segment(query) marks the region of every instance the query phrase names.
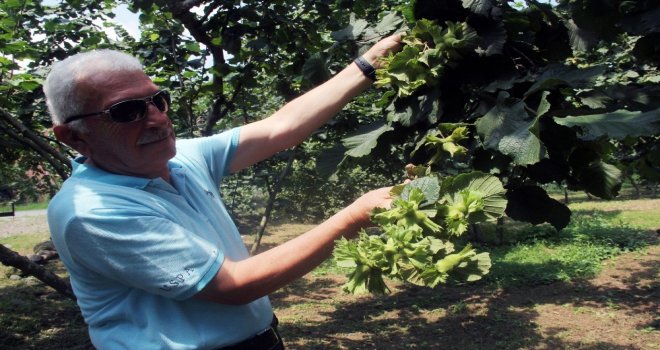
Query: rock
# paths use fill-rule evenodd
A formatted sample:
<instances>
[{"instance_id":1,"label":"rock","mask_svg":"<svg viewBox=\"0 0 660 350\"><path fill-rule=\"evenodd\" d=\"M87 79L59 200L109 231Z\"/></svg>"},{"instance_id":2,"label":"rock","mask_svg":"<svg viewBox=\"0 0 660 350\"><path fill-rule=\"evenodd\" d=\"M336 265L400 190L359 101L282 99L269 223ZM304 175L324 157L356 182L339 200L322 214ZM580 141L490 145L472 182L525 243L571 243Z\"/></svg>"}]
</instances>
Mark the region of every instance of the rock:
<instances>
[{"instance_id":1,"label":"rock","mask_svg":"<svg viewBox=\"0 0 660 350\"><path fill-rule=\"evenodd\" d=\"M52 241L50 240L36 244L35 247L34 245L33 251L38 254L40 254L37 252L44 250L52 251L56 251L56 249Z\"/></svg>"},{"instance_id":2,"label":"rock","mask_svg":"<svg viewBox=\"0 0 660 350\"><path fill-rule=\"evenodd\" d=\"M42 250L38 252L37 255L41 256L46 261L47 261L59 258L59 255L57 251L53 250Z\"/></svg>"},{"instance_id":3,"label":"rock","mask_svg":"<svg viewBox=\"0 0 660 350\"><path fill-rule=\"evenodd\" d=\"M30 255L27 257L31 262L36 263L40 263L44 262L44 258L40 255Z\"/></svg>"},{"instance_id":4,"label":"rock","mask_svg":"<svg viewBox=\"0 0 660 350\"><path fill-rule=\"evenodd\" d=\"M13 274L9 276L9 279L12 280L19 280L22 278L18 275Z\"/></svg>"}]
</instances>

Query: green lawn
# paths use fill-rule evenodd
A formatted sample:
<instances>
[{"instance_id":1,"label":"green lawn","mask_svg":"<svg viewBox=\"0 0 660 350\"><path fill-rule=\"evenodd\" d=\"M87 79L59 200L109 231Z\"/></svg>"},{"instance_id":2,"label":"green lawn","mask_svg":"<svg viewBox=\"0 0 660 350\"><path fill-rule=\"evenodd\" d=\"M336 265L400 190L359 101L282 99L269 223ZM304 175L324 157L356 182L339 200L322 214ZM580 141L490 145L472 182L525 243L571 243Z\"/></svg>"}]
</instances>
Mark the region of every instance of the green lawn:
<instances>
[{"instance_id":1,"label":"green lawn","mask_svg":"<svg viewBox=\"0 0 660 350\"><path fill-rule=\"evenodd\" d=\"M17 211L34 210L46 209L48 205L49 201L45 201L43 202L30 203L20 204L15 204L13 208ZM11 211L11 204L5 203L0 203L0 212L6 212Z\"/></svg>"},{"instance_id":2,"label":"green lawn","mask_svg":"<svg viewBox=\"0 0 660 350\"><path fill-rule=\"evenodd\" d=\"M653 245L657 245L657 230L660 226L660 199L640 199L642 200L592 201L576 201L570 205L573 215L569 226L558 232L548 225L532 225L506 220L502 243L496 235L494 225L480 227L480 250L490 252L493 265L490 274L479 283L485 288L526 287L544 285L556 282L568 282L588 279L597 275L607 261L625 252L635 251L643 254ZM75 303L54 293L33 277L17 279L9 277L20 273L15 269L0 265L0 343L6 349L39 348L87 348L89 344L86 328ZM0 238L1 243L22 254L31 254L33 246L48 239L48 234L42 233ZM327 283L328 279L345 275L349 270L338 268L333 260L328 260L309 275L319 283ZM272 233L279 229L274 225L270 228L274 241L270 244L277 244L296 235L291 228L284 227L281 233ZM66 272L59 260L46 265L60 276L66 276ZM307 295L308 291L288 287L277 293L283 295ZM347 301L338 302L336 294L329 292L329 300L318 301L332 305L344 305ZM289 324L288 334L295 333L297 325L305 329L314 326L308 320L299 325ZM363 297L340 296L350 303L370 299ZM46 203L20 208L44 208ZM318 304L307 305L313 311L319 308ZM295 312L307 315L314 312L300 310ZM433 317L452 317L448 313ZM297 229L304 230L310 229L306 226ZM45 318L39 315L52 315ZM459 316L466 312L458 312Z\"/></svg>"}]
</instances>

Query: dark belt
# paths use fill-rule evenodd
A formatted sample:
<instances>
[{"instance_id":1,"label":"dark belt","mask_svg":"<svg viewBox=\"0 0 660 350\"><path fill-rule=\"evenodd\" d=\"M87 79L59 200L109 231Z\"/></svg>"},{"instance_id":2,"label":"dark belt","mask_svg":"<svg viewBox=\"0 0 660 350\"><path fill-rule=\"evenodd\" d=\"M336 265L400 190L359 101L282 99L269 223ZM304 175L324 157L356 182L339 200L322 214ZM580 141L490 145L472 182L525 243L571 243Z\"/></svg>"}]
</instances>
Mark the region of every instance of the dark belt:
<instances>
[{"instance_id":1,"label":"dark belt","mask_svg":"<svg viewBox=\"0 0 660 350\"><path fill-rule=\"evenodd\" d=\"M257 334L256 335L241 342L233 345L220 348L217 350L273 350L284 349L282 340L277 329L278 321L274 314L273 319L269 328Z\"/></svg>"}]
</instances>

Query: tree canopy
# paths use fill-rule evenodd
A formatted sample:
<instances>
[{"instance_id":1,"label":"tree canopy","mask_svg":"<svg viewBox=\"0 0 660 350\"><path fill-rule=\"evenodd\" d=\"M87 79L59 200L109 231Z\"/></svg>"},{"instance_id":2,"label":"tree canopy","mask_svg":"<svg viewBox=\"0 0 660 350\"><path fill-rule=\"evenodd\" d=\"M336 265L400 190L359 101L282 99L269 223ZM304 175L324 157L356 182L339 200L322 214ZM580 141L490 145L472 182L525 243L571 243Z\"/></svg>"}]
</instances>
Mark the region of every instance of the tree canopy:
<instances>
[{"instance_id":1,"label":"tree canopy","mask_svg":"<svg viewBox=\"0 0 660 350\"><path fill-rule=\"evenodd\" d=\"M176 103L171 115L179 136L207 135L227 127L262 118L287 101L322 82L382 36L398 31L409 31L407 46L379 74L378 87L362 95L296 154L327 179L336 169L348 171L357 163L384 174L403 173L402 164L410 163L425 166L441 173L455 174L470 168L497 175L507 188L508 216L535 223L548 222L559 228L567 223L569 213L563 205L548 197L541 185L554 182L604 198L615 197L621 184L622 171L634 171L645 178L657 181L659 152L657 148L659 103L658 81L660 1L564 0L553 5L536 1L471 0L413 1L230 1L174 0L106 1L75 0L45 5L42 1L8 0L0 4L0 97L1 189L5 195L54 192L61 180L67 177L71 151L53 139L40 85L53 61L84 50L116 47L139 57L156 83L172 91ZM139 14L141 36L136 40L111 20L119 3ZM108 28L114 29L116 36L106 34Z\"/></svg>"}]
</instances>

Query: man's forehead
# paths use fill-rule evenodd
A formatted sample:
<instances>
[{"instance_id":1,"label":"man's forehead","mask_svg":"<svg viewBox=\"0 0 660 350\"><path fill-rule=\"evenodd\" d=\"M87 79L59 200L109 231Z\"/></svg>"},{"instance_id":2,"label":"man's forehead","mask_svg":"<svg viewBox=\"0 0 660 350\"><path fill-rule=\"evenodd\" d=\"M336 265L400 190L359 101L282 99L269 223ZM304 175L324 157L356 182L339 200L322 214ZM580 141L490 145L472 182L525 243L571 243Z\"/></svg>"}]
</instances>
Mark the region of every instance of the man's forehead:
<instances>
[{"instance_id":1,"label":"man's forehead","mask_svg":"<svg viewBox=\"0 0 660 350\"><path fill-rule=\"evenodd\" d=\"M143 71L101 71L77 78L77 84L78 90L82 92L87 100L92 99L103 99L104 104L117 102L125 99L143 97L152 94L159 89L148 76Z\"/></svg>"}]
</instances>

